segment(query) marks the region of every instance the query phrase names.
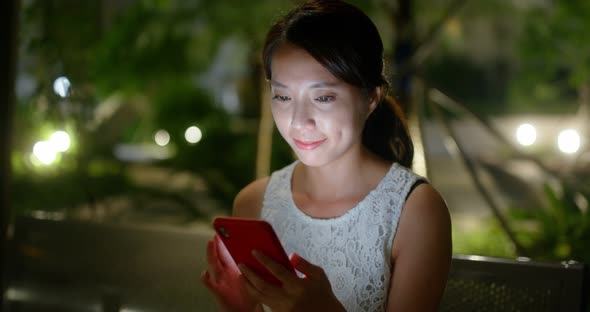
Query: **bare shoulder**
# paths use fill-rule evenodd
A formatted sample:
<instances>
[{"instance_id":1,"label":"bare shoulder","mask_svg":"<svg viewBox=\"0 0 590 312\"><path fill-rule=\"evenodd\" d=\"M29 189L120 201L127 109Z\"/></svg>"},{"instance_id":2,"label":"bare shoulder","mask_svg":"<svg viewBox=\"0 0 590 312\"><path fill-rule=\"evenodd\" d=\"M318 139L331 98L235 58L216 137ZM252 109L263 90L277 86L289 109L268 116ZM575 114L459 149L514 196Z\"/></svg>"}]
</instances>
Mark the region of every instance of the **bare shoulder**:
<instances>
[{"instance_id":1,"label":"bare shoulder","mask_svg":"<svg viewBox=\"0 0 590 312\"><path fill-rule=\"evenodd\" d=\"M452 251L450 214L443 198L430 184L425 183L416 187L409 196L402 211L396 235L393 243L392 258L393 269L391 279L391 285L388 300L387 311L436 311L444 290L450 266Z\"/></svg>"},{"instance_id":2,"label":"bare shoulder","mask_svg":"<svg viewBox=\"0 0 590 312\"><path fill-rule=\"evenodd\" d=\"M409 196L404 206L398 230L400 241L399 247L403 249L406 244L415 246L415 239L419 237L424 237L423 243L427 244L431 242L436 243L446 242L450 237L451 223L449 211L445 201L438 191L430 183L423 183L416 187Z\"/></svg>"},{"instance_id":3,"label":"bare shoulder","mask_svg":"<svg viewBox=\"0 0 590 312\"><path fill-rule=\"evenodd\" d=\"M270 178L271 177L263 177L265 178L260 178L252 182L243 188L236 196L233 203L233 210L232 215L235 217L259 219L261 213L265 190Z\"/></svg>"},{"instance_id":4,"label":"bare shoulder","mask_svg":"<svg viewBox=\"0 0 590 312\"><path fill-rule=\"evenodd\" d=\"M429 183L422 183L415 188L408 197L408 198L405 204L404 210L409 210L409 214L417 214L421 217L444 217L448 216L448 209L445 201L438 191Z\"/></svg>"}]
</instances>

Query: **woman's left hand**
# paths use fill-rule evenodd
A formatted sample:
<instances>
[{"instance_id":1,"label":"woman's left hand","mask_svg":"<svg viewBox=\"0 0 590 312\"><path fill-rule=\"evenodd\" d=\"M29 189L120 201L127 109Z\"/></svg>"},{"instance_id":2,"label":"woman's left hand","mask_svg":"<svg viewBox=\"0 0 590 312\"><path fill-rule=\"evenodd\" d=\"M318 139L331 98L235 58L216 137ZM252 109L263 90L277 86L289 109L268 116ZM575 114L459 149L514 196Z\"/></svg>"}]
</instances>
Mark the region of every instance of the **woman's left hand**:
<instances>
[{"instance_id":1,"label":"woman's left hand","mask_svg":"<svg viewBox=\"0 0 590 312\"><path fill-rule=\"evenodd\" d=\"M298 255L293 253L290 260L296 270L304 274L306 277L301 278L293 274L281 265L262 253L255 251L253 253L254 257L272 273L282 284L282 286L276 286L265 281L250 269L243 264L237 265L242 273L240 280L246 290L253 298L269 307L273 312L292 311L345 311L341 304L333 294L330 283L324 271L321 267L312 264Z\"/></svg>"}]
</instances>

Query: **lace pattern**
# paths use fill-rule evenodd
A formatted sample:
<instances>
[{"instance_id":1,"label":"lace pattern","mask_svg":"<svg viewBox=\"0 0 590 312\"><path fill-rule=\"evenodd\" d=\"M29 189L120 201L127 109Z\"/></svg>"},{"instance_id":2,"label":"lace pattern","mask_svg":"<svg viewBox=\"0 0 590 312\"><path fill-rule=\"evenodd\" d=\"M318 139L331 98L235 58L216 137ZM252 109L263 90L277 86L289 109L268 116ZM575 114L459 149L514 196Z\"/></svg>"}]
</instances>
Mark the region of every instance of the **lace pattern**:
<instances>
[{"instance_id":1,"label":"lace pattern","mask_svg":"<svg viewBox=\"0 0 590 312\"><path fill-rule=\"evenodd\" d=\"M336 296L348 311L384 311L391 272L390 261L392 245L403 205L409 191L414 183L422 178L403 166L394 163L389 171L379 184L361 202L341 216L328 219L317 219L307 215L297 208L293 200L291 190L291 176L297 161L272 174L265 193L261 217L272 225L288 254L295 252L311 262L322 267L326 273Z\"/></svg>"}]
</instances>

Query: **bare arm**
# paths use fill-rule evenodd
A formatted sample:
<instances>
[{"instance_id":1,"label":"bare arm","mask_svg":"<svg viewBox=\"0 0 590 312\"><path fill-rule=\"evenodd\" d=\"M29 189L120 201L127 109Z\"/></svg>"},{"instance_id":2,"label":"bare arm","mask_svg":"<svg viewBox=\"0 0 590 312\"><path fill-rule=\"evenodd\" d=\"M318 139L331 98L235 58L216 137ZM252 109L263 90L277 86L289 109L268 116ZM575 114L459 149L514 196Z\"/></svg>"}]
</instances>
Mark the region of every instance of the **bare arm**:
<instances>
[{"instance_id":1,"label":"bare arm","mask_svg":"<svg viewBox=\"0 0 590 312\"><path fill-rule=\"evenodd\" d=\"M387 311L437 311L446 283L452 254L451 225L449 213L445 202L435 189L430 184L421 184L411 193L404 207L393 245L392 256L393 270L392 268L391 284L388 297Z\"/></svg>"}]
</instances>

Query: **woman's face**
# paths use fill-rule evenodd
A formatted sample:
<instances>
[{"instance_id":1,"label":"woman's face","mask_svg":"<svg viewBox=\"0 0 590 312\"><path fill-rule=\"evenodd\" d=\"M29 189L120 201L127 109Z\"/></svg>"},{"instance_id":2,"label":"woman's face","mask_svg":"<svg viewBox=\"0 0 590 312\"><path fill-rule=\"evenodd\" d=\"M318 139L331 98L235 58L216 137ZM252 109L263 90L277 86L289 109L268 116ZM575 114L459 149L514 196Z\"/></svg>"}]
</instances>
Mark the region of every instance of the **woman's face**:
<instances>
[{"instance_id":1,"label":"woman's face","mask_svg":"<svg viewBox=\"0 0 590 312\"><path fill-rule=\"evenodd\" d=\"M360 151L362 132L365 121L377 102L369 99L359 89L338 79L304 50L292 45L284 44L275 51L272 58L271 68L272 76L271 82L272 112L275 122L281 134L295 152L301 162L310 166L321 166L348 154L352 151Z\"/></svg>"}]
</instances>

